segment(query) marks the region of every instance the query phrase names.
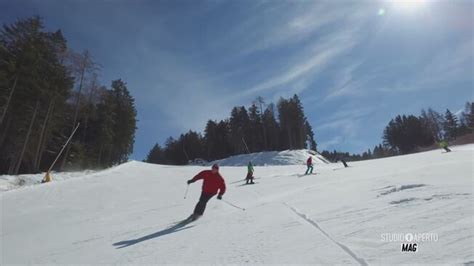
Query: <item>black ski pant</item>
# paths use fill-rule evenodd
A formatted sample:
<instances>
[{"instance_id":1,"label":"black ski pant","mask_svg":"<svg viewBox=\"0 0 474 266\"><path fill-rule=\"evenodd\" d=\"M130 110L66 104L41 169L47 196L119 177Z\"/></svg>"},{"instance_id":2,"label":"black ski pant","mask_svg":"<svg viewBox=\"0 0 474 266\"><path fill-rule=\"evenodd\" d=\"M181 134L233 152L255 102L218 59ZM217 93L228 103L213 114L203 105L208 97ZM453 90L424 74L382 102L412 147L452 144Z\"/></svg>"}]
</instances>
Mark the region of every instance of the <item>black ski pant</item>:
<instances>
[{"instance_id":1,"label":"black ski pant","mask_svg":"<svg viewBox=\"0 0 474 266\"><path fill-rule=\"evenodd\" d=\"M447 147L442 147L444 148L446 152L451 152L451 150Z\"/></svg>"},{"instance_id":2,"label":"black ski pant","mask_svg":"<svg viewBox=\"0 0 474 266\"><path fill-rule=\"evenodd\" d=\"M342 164L343 162L344 167L348 167L347 163L343 160L341 159Z\"/></svg>"},{"instance_id":3,"label":"black ski pant","mask_svg":"<svg viewBox=\"0 0 474 266\"><path fill-rule=\"evenodd\" d=\"M216 195L217 194L210 194L203 192L202 192L199 200L195 207L194 212L195 215L200 215L202 216L205 210L207 203L212 197Z\"/></svg>"},{"instance_id":4,"label":"black ski pant","mask_svg":"<svg viewBox=\"0 0 474 266\"><path fill-rule=\"evenodd\" d=\"M253 183L254 183L253 178L254 180L253 174L250 172L249 171L246 177L246 184Z\"/></svg>"}]
</instances>

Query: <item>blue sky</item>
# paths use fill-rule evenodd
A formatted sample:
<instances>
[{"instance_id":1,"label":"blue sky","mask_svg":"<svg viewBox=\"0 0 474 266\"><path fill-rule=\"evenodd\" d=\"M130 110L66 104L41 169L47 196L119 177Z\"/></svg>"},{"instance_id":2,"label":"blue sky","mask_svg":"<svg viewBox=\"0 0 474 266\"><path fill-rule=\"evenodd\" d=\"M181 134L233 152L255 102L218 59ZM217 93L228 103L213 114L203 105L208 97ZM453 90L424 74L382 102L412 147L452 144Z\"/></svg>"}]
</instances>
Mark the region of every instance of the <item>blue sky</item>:
<instances>
[{"instance_id":1,"label":"blue sky","mask_svg":"<svg viewBox=\"0 0 474 266\"><path fill-rule=\"evenodd\" d=\"M411 0L389 1L376 0L366 1L256 1L242 0L220 1L70 0L22 0L14 1L0 0L0 23L10 23L19 18L35 15L44 17L48 30L62 29L70 47L77 51L88 49L102 66L100 77L103 84L109 85L112 79L123 78L135 99L139 121L132 159L143 159L150 148L158 141L161 145L168 136L176 136L190 129L202 131L208 119L220 119L228 117L232 106L248 105L258 96L263 96L267 102L276 102L280 96L287 97L296 93L301 97L308 119L313 126L320 149L334 149L352 152L361 152L381 142L382 129L396 114L418 114L422 108L431 107L438 111L462 109L466 101L474 99L474 2L458 0L448 1Z\"/></svg>"}]
</instances>

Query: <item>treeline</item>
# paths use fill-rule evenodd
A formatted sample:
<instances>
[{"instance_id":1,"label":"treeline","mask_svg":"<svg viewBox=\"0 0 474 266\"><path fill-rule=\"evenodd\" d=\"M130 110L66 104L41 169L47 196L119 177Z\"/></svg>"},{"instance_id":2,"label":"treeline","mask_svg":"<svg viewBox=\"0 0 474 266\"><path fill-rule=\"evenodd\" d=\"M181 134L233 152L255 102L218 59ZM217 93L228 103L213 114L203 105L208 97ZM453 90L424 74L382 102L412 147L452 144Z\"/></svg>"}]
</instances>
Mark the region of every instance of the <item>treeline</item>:
<instances>
[{"instance_id":1,"label":"treeline","mask_svg":"<svg viewBox=\"0 0 474 266\"><path fill-rule=\"evenodd\" d=\"M369 149L361 154L351 154L347 152L339 152L335 150L331 152L325 150L320 153L327 159L333 162L340 161L342 159L346 161L356 161L373 159L387 157L396 155L396 153L391 149L381 144L374 146L373 150Z\"/></svg>"},{"instance_id":2,"label":"treeline","mask_svg":"<svg viewBox=\"0 0 474 266\"><path fill-rule=\"evenodd\" d=\"M413 152L422 147L427 147L443 140L447 141L451 141L461 136L474 132L474 102L467 102L464 109L459 118L448 109L443 115L431 109L426 110L422 110L421 115L417 117L413 115L399 115L392 119L386 127L383 134L383 144L399 154L405 154Z\"/></svg>"},{"instance_id":3,"label":"treeline","mask_svg":"<svg viewBox=\"0 0 474 266\"><path fill-rule=\"evenodd\" d=\"M307 120L300 100L296 94L291 98L287 99L281 98L276 106L272 103L265 106L264 98L258 97L247 110L244 106L233 107L229 118L219 121L209 120L206 125L204 135L193 131L182 134L177 139L169 137L162 148L158 143L151 149L145 161L150 163L183 165L196 159L215 160L238 154L275 150L300 149L308 148L316 150L316 144L312 128Z\"/></svg>"},{"instance_id":4,"label":"treeline","mask_svg":"<svg viewBox=\"0 0 474 266\"><path fill-rule=\"evenodd\" d=\"M448 109L442 114L430 108L426 110L422 110L420 116L408 115L398 115L389 122L383 133L383 144L376 145L372 150L368 150L362 154L350 154L346 152L339 152L334 150L333 152L326 151L320 152L323 156L332 161L336 161L342 159L349 161L355 161L380 158L415 152L437 144L442 141L451 142L462 136L474 133L474 102L467 102L464 109L459 118Z\"/></svg>"},{"instance_id":5,"label":"treeline","mask_svg":"<svg viewBox=\"0 0 474 266\"><path fill-rule=\"evenodd\" d=\"M56 165L55 169L66 169L102 168L126 161L133 148L136 125L136 110L134 106L134 100L123 81L119 79L111 82L111 87L107 88L99 83L98 76L100 68L88 51L78 53L68 48L66 40L60 30L52 32L45 30L43 22L39 16L20 20L10 25L3 25L0 34L0 174L34 173L47 170L54 159L77 124L80 124L76 133Z\"/></svg>"}]
</instances>

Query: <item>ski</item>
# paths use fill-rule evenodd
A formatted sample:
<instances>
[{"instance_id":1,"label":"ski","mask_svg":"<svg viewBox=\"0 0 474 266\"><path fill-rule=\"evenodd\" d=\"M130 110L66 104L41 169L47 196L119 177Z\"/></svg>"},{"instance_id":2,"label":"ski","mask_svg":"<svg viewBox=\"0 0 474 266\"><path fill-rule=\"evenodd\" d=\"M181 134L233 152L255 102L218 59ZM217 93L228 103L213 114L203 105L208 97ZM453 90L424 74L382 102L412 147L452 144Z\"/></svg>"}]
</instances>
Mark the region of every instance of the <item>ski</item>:
<instances>
[{"instance_id":1,"label":"ski","mask_svg":"<svg viewBox=\"0 0 474 266\"><path fill-rule=\"evenodd\" d=\"M305 176L316 175L319 173L311 173L309 174L298 174L297 177L300 178Z\"/></svg>"},{"instance_id":2,"label":"ski","mask_svg":"<svg viewBox=\"0 0 474 266\"><path fill-rule=\"evenodd\" d=\"M252 183L246 183L238 185L237 187L245 186L250 185L258 184L260 182L256 182Z\"/></svg>"}]
</instances>

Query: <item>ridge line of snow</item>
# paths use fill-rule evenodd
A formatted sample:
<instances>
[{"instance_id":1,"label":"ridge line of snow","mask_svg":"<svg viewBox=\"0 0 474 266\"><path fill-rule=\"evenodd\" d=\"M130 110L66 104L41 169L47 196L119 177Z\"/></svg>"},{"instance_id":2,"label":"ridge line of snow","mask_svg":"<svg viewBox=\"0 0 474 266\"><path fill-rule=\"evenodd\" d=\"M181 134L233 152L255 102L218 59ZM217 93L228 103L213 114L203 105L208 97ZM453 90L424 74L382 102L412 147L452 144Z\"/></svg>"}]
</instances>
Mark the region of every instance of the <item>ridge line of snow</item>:
<instances>
[{"instance_id":1,"label":"ridge line of snow","mask_svg":"<svg viewBox=\"0 0 474 266\"><path fill-rule=\"evenodd\" d=\"M349 255L361 265L363 266L367 266L368 265L365 260L361 257L357 256L350 248L343 244L339 242L333 238L319 226L316 222L309 218L304 214L299 212L293 207L284 202L283 204L285 205L293 212L298 216L317 229L322 233L329 239L334 243L340 247Z\"/></svg>"}]
</instances>

